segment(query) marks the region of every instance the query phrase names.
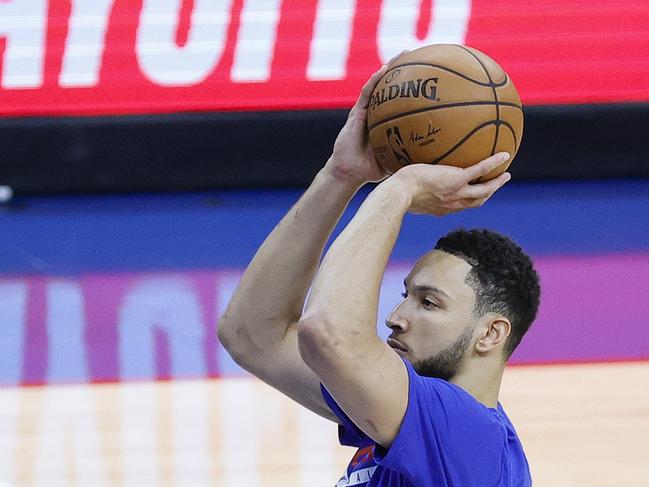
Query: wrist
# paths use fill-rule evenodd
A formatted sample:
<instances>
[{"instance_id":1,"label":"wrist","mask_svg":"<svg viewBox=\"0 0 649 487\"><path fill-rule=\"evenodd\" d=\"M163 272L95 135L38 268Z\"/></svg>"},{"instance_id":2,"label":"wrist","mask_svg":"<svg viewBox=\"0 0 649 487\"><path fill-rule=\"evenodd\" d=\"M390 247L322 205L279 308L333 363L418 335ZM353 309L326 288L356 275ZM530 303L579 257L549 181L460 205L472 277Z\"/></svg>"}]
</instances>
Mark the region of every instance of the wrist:
<instances>
[{"instance_id":1,"label":"wrist","mask_svg":"<svg viewBox=\"0 0 649 487\"><path fill-rule=\"evenodd\" d=\"M344 197L350 200L363 184L354 178L339 174L333 168L324 166L317 174L314 180L316 184L327 188L328 194L332 197Z\"/></svg>"},{"instance_id":2,"label":"wrist","mask_svg":"<svg viewBox=\"0 0 649 487\"><path fill-rule=\"evenodd\" d=\"M400 175L397 172L379 184L378 186L374 191L385 196L385 198L395 206L400 208L404 213L412 206L413 196L412 186L408 180Z\"/></svg>"},{"instance_id":3,"label":"wrist","mask_svg":"<svg viewBox=\"0 0 649 487\"><path fill-rule=\"evenodd\" d=\"M344 165L334 158L336 156L331 156L320 172L330 178L338 184L348 187L358 189L364 185L369 181L361 176L350 172L342 168Z\"/></svg>"}]
</instances>

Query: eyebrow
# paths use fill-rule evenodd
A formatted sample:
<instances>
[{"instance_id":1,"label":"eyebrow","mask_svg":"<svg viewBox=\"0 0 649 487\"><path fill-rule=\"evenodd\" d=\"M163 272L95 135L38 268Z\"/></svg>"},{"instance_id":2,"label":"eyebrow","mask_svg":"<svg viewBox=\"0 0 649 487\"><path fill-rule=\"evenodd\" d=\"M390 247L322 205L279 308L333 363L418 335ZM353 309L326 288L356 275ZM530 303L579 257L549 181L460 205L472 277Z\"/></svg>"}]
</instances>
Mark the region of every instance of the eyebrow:
<instances>
[{"instance_id":1,"label":"eyebrow","mask_svg":"<svg viewBox=\"0 0 649 487\"><path fill-rule=\"evenodd\" d=\"M415 291L422 292L431 292L442 296L450 299L447 293L440 289L436 287L427 285L416 285L411 288ZM408 285L406 280L404 280L404 286L407 290Z\"/></svg>"}]
</instances>

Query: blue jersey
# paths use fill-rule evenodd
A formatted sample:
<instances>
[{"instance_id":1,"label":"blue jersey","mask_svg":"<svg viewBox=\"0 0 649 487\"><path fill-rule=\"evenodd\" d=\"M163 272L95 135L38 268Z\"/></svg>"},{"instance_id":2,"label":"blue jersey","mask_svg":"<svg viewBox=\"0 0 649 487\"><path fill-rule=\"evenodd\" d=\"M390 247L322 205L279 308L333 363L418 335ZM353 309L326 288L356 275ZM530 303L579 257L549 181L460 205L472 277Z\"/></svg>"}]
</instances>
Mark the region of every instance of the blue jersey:
<instances>
[{"instance_id":1,"label":"blue jersey","mask_svg":"<svg viewBox=\"0 0 649 487\"><path fill-rule=\"evenodd\" d=\"M408 406L399 431L391 447L387 450L376 443L359 429L341 409L325 388L321 386L324 400L343 423L339 428L340 444L358 448L345 474L335 486L382 487L413 486L420 487L488 487L531 487L529 467L521 444L513 426L500 405L496 408L486 407L461 388L444 380L419 376L408 361L404 361L408 370L409 382Z\"/></svg>"}]
</instances>

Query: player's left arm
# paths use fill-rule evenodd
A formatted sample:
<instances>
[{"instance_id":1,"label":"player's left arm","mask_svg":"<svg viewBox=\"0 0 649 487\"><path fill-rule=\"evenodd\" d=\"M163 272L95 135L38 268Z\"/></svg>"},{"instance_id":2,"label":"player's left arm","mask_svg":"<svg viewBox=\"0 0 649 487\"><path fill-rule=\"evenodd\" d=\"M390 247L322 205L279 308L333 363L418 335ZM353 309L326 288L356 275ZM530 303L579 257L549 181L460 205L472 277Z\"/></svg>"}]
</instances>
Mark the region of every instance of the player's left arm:
<instances>
[{"instance_id":1,"label":"player's left arm","mask_svg":"<svg viewBox=\"0 0 649 487\"><path fill-rule=\"evenodd\" d=\"M367 198L352 220L331 246L318 270L298 328L298 346L303 360L317 375L338 404L360 429L380 445L389 447L397 435L406 410L409 385L407 371L399 355L378 337L376 329L379 289L388 259L396 240L404 215L408 211L441 215L481 205L510 178L507 173L487 183L469 184L502 164L505 154L498 154L466 169L447 166L414 165L405 167L379 185Z\"/></svg>"}]
</instances>

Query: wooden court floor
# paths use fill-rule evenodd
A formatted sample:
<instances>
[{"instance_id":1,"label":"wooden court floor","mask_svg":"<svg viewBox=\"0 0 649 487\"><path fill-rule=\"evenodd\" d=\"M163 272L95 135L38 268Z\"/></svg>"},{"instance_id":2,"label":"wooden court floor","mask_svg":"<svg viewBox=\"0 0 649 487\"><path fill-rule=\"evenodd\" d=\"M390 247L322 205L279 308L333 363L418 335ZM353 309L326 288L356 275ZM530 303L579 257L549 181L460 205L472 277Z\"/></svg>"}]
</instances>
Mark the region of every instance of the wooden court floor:
<instances>
[{"instance_id":1,"label":"wooden court floor","mask_svg":"<svg viewBox=\"0 0 649 487\"><path fill-rule=\"evenodd\" d=\"M271 486L333 486L341 475L353 451L337 444L335 426L298 406L265 385L248 378L19 388L0 388L0 487L17 486L229 486L242 487ZM649 487L649 362L511 367L506 373L500 399L518 429L530 461L535 487Z\"/></svg>"}]
</instances>

